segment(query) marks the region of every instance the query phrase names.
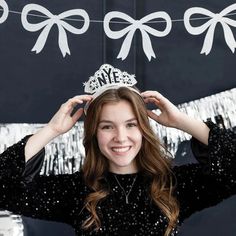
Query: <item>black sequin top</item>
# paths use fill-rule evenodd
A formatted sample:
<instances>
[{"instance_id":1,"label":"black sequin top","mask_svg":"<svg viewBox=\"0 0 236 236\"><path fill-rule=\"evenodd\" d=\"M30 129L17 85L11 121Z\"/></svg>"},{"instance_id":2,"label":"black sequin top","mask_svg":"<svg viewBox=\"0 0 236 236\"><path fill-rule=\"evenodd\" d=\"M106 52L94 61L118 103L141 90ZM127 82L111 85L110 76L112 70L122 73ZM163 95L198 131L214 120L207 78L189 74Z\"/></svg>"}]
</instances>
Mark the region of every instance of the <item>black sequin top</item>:
<instances>
[{"instance_id":1,"label":"black sequin top","mask_svg":"<svg viewBox=\"0 0 236 236\"><path fill-rule=\"evenodd\" d=\"M106 199L99 203L98 208L99 214L102 224L99 232L92 231L88 232L81 229L81 225L89 215L83 207L84 200L90 190L84 183L81 172L79 172L69 175L45 176L37 176L28 178L25 169L24 152L24 148L27 138L7 149L0 157L0 208L6 209L18 214L48 220L58 221L70 224L74 228L77 235L116 235L122 236L129 235L164 235L167 224L167 220L158 207L153 204L150 200L147 189L148 184L142 173L120 175L111 173L107 173L106 179L110 190L110 193ZM177 187L175 193L180 204L180 208L179 225L186 218L195 212L213 205L236 193L236 136L233 132L220 129L212 123L207 123L210 128L209 143L207 147L196 140L192 138L192 146L193 150L200 163L186 165L173 168L177 181ZM128 205L126 201L124 192L121 188L122 185L127 195L132 185L133 186L128 198ZM173 236L178 234L176 227L171 234ZM42 150L37 156L44 155Z\"/></svg>"}]
</instances>

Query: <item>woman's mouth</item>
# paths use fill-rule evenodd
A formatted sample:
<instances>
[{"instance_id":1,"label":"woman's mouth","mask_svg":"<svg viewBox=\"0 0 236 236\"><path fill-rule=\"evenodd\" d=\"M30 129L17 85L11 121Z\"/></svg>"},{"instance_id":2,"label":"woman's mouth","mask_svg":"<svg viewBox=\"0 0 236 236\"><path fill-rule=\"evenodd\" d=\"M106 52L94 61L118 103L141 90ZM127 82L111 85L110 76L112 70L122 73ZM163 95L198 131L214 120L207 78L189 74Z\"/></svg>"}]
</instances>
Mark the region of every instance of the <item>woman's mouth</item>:
<instances>
[{"instance_id":1,"label":"woman's mouth","mask_svg":"<svg viewBox=\"0 0 236 236\"><path fill-rule=\"evenodd\" d=\"M131 146L126 146L128 147L113 147L110 149L114 152L119 153L125 153L131 149Z\"/></svg>"}]
</instances>

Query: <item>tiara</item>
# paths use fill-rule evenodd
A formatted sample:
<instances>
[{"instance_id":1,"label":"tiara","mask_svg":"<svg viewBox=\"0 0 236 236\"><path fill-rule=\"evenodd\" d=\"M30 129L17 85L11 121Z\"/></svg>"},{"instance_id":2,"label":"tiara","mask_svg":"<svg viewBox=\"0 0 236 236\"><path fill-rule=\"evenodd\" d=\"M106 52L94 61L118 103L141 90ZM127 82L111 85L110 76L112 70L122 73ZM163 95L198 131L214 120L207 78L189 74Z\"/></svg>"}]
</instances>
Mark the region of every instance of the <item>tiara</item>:
<instances>
[{"instance_id":1,"label":"tiara","mask_svg":"<svg viewBox=\"0 0 236 236\"><path fill-rule=\"evenodd\" d=\"M85 93L93 94L92 95L94 99L105 91L109 89L117 89L120 87L127 87L132 89L133 90L131 87L135 85L137 82L135 78L135 75L131 75L126 72L122 72L122 71L108 64L103 64L99 69L99 70L95 72L94 76L90 76L88 81L84 83L84 89Z\"/></svg>"}]
</instances>

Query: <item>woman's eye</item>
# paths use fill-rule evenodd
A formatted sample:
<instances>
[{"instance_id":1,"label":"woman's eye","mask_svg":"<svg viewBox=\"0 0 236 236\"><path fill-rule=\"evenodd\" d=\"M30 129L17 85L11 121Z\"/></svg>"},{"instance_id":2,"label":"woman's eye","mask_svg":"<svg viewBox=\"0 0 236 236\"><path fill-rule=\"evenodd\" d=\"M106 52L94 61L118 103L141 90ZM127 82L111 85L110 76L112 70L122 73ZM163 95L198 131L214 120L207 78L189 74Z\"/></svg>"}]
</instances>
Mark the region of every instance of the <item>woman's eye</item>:
<instances>
[{"instance_id":1,"label":"woman's eye","mask_svg":"<svg viewBox=\"0 0 236 236\"><path fill-rule=\"evenodd\" d=\"M108 125L104 125L106 126L102 126L101 129L112 129L112 126Z\"/></svg>"},{"instance_id":2,"label":"woman's eye","mask_svg":"<svg viewBox=\"0 0 236 236\"><path fill-rule=\"evenodd\" d=\"M132 127L136 127L138 125L135 123L129 123L128 122L127 127L131 128Z\"/></svg>"}]
</instances>

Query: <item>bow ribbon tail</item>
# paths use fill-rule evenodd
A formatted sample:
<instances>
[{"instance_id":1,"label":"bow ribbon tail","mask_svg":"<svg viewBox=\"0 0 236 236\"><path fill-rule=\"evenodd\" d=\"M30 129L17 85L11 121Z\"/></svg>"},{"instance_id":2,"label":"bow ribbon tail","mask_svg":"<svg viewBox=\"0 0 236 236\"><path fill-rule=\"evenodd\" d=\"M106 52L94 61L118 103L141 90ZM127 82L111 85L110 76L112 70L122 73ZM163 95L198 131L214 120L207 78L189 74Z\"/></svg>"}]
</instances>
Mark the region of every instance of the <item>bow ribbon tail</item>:
<instances>
[{"instance_id":1,"label":"bow ribbon tail","mask_svg":"<svg viewBox=\"0 0 236 236\"><path fill-rule=\"evenodd\" d=\"M65 29L59 24L57 24L59 32L58 41L59 47L62 53L63 57L67 56L65 55L68 54L70 55L70 50L68 44L67 35Z\"/></svg>"},{"instance_id":2,"label":"bow ribbon tail","mask_svg":"<svg viewBox=\"0 0 236 236\"><path fill-rule=\"evenodd\" d=\"M131 29L124 40L119 53L117 57L118 59L121 58L123 60L128 56L130 49L134 33L135 33L136 29Z\"/></svg>"},{"instance_id":3,"label":"bow ribbon tail","mask_svg":"<svg viewBox=\"0 0 236 236\"><path fill-rule=\"evenodd\" d=\"M223 29L224 33L225 40L228 46L232 52L233 53L234 53L236 46L236 42L233 34L232 31L228 25L224 22L222 22Z\"/></svg>"},{"instance_id":4,"label":"bow ribbon tail","mask_svg":"<svg viewBox=\"0 0 236 236\"><path fill-rule=\"evenodd\" d=\"M212 48L214 36L214 32L217 22L213 22L210 26L206 34L203 45L202 49L200 53L203 54L208 55L210 52Z\"/></svg>"},{"instance_id":5,"label":"bow ribbon tail","mask_svg":"<svg viewBox=\"0 0 236 236\"><path fill-rule=\"evenodd\" d=\"M31 51L35 51L38 54L43 48L45 44L50 30L53 24L52 22L49 22L49 24L45 26L45 27L42 31L37 40L34 46L31 50Z\"/></svg>"},{"instance_id":6,"label":"bow ribbon tail","mask_svg":"<svg viewBox=\"0 0 236 236\"><path fill-rule=\"evenodd\" d=\"M151 41L149 36L145 30L141 29L140 29L142 36L142 44L144 52L150 62L153 56L153 58L156 58L156 56L153 50Z\"/></svg>"}]
</instances>

